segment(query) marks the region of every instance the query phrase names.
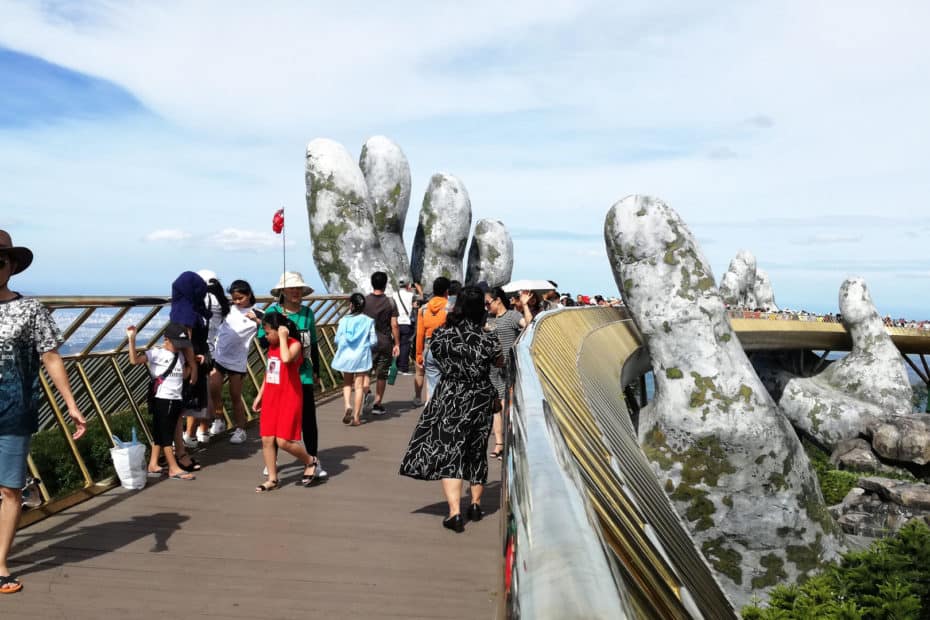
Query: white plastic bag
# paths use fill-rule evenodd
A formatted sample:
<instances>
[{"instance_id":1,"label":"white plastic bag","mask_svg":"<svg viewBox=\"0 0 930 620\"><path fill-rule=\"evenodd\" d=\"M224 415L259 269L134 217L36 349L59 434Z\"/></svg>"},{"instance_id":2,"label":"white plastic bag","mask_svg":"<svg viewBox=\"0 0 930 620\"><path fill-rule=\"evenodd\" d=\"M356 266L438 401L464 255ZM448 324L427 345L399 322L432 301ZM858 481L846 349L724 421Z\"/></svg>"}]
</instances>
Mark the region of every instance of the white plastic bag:
<instances>
[{"instance_id":1,"label":"white plastic bag","mask_svg":"<svg viewBox=\"0 0 930 620\"><path fill-rule=\"evenodd\" d=\"M134 444L123 444L119 447L110 448L115 470L124 488L132 490L137 490L145 487L147 476L145 457L145 445L140 443Z\"/></svg>"}]
</instances>

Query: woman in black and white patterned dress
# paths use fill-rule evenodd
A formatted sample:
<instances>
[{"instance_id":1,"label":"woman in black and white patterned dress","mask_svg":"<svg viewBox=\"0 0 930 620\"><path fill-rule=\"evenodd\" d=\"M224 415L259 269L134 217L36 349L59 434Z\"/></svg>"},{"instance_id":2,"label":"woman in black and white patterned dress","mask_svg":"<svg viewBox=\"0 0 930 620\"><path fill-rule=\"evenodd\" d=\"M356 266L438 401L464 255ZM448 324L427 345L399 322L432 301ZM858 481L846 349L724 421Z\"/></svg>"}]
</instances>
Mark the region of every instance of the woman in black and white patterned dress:
<instances>
[{"instance_id":1,"label":"woman in black and white patterned dress","mask_svg":"<svg viewBox=\"0 0 930 620\"><path fill-rule=\"evenodd\" d=\"M430 345L430 351L441 371L441 378L414 431L400 468L402 475L424 480L440 480L449 506L449 517L443 521L443 526L461 533L465 527L461 513L460 502L464 479L470 482L471 504L467 514L470 520L477 521L484 515L479 505L488 474L487 443L492 417L492 408L497 400L497 393L489 377L491 367L502 363L500 343L494 335L483 331L484 295L478 287L465 287L460 293L445 325L434 332Z\"/></svg>"}]
</instances>

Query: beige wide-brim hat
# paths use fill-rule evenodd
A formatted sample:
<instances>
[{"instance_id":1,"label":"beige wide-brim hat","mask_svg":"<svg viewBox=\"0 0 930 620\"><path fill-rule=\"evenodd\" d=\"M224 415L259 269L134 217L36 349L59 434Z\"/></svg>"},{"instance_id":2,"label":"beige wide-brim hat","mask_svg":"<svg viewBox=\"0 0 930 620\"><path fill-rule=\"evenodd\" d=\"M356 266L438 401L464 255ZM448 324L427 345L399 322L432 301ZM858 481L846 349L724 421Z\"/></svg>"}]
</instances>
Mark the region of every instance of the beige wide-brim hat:
<instances>
[{"instance_id":1,"label":"beige wide-brim hat","mask_svg":"<svg viewBox=\"0 0 930 620\"><path fill-rule=\"evenodd\" d=\"M302 296L306 296L312 294L314 289L304 282L302 275L298 272L285 272L281 277L275 287L271 289L271 296L279 296L284 288L300 287L303 289Z\"/></svg>"},{"instance_id":2,"label":"beige wide-brim hat","mask_svg":"<svg viewBox=\"0 0 930 620\"><path fill-rule=\"evenodd\" d=\"M11 274L17 274L23 271L29 267L33 260L33 254L31 250L25 247L18 246L14 246L8 232L4 230L0 230L0 254L6 254L10 256L15 264L15 269Z\"/></svg>"}]
</instances>

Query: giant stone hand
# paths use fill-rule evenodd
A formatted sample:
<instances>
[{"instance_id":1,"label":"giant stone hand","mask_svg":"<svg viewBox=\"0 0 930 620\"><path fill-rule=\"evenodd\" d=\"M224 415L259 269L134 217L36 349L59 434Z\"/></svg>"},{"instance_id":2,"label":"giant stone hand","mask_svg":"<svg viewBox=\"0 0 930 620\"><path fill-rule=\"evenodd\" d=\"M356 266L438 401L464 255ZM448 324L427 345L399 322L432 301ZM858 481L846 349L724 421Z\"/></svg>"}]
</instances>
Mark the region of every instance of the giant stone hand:
<instances>
[{"instance_id":1,"label":"giant stone hand","mask_svg":"<svg viewBox=\"0 0 930 620\"><path fill-rule=\"evenodd\" d=\"M408 263L404 248L403 233L411 191L409 164L400 147L385 137L377 136L366 141L357 166L343 146L329 139L315 139L307 147L306 172L307 200L314 262L329 293L370 292L370 275L377 270L389 273L389 287L396 287L397 279L412 277L428 290L438 275L462 281L464 255L471 223L471 203L463 183L453 175L434 174L425 195L413 247L412 260ZM482 220L476 228L472 249L476 257L473 268L470 259L467 283L485 280L493 287L510 281L513 261L513 244L501 222Z\"/></svg>"},{"instance_id":2,"label":"giant stone hand","mask_svg":"<svg viewBox=\"0 0 930 620\"><path fill-rule=\"evenodd\" d=\"M655 380L655 399L640 412L640 440L644 451L709 563L715 568L722 585L738 607L749 602L756 591L767 588L784 578L797 579L816 567L835 559L841 544L800 441L759 380L731 328L709 264L679 215L659 199L633 195L614 204L605 221L605 240L618 287L648 349ZM778 565L777 576L768 568Z\"/></svg>"}]
</instances>

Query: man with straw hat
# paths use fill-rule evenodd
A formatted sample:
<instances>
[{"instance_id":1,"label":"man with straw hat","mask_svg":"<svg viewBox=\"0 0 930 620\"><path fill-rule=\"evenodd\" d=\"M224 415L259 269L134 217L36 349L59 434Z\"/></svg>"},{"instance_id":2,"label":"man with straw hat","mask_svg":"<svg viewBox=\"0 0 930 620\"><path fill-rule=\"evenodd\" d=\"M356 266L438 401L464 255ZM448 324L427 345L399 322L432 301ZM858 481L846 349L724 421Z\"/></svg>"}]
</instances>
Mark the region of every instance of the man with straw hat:
<instances>
[{"instance_id":1,"label":"man with straw hat","mask_svg":"<svg viewBox=\"0 0 930 620\"><path fill-rule=\"evenodd\" d=\"M313 288L306 284L299 272L284 272L275 287L271 289L271 295L277 298L277 302L268 307L264 313L282 313L297 326L299 332L295 336L301 341L304 358L300 371L303 404L302 417L302 431L305 447L315 467L312 479L317 480L325 479L328 475L322 466L317 456L318 446L318 431L315 405L314 378L319 377L320 363L317 333L314 314L310 306L302 304L302 299L313 293ZM264 330L261 326L257 334L263 347L267 347Z\"/></svg>"},{"instance_id":2,"label":"man with straw hat","mask_svg":"<svg viewBox=\"0 0 930 620\"><path fill-rule=\"evenodd\" d=\"M74 399L65 367L57 350L64 340L49 312L36 299L28 299L9 289L9 278L29 268L34 255L28 248L14 245L8 232L0 229L0 499L0 594L16 593L23 587L17 578L11 576L7 561L21 512L22 488L25 484L30 440L38 428L38 413L41 394L39 375L41 362L65 403L76 428L71 438L78 439L86 430L86 422Z\"/></svg>"}]
</instances>

